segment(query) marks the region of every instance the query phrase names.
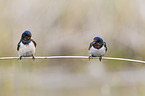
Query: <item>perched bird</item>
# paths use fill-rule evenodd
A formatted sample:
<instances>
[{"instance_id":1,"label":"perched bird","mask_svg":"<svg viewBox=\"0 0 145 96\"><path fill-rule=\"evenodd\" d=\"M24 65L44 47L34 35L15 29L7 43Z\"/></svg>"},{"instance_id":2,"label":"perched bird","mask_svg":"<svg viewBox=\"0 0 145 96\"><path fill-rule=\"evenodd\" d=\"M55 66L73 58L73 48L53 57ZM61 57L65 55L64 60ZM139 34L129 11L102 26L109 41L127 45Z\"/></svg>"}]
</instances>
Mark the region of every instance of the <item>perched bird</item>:
<instances>
[{"instance_id":1,"label":"perched bird","mask_svg":"<svg viewBox=\"0 0 145 96\"><path fill-rule=\"evenodd\" d=\"M24 32L23 32L20 40L18 44L17 45L17 49L19 56L20 61L22 58L23 57L31 57L32 56L33 61L35 59L34 55L36 47L36 42L35 41L31 39L32 35L30 31L26 31Z\"/></svg>"},{"instance_id":2,"label":"perched bird","mask_svg":"<svg viewBox=\"0 0 145 96\"><path fill-rule=\"evenodd\" d=\"M91 42L88 50L89 50L89 55L90 53L89 59L90 61L90 58L95 57L99 57L100 62L102 58L102 56L104 56L107 51L107 47L105 42L104 42L102 38L98 37L94 37L93 42Z\"/></svg>"}]
</instances>

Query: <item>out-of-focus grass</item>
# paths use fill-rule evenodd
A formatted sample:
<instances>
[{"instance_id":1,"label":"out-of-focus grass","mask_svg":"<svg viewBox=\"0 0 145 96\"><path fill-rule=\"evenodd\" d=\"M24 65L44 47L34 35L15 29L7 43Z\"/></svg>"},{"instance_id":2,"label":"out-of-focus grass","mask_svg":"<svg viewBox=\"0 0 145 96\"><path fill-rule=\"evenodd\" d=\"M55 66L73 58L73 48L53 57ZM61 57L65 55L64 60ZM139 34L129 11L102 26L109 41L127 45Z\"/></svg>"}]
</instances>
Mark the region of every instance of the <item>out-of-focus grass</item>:
<instances>
[{"instance_id":1,"label":"out-of-focus grass","mask_svg":"<svg viewBox=\"0 0 145 96\"><path fill-rule=\"evenodd\" d=\"M30 59L22 59L21 61L13 60L4 60L0 62L0 95L7 96L33 96L31 95L40 96L50 95L53 96L72 96L76 95L83 96L96 96L94 95L103 96L105 95L110 96L126 96L130 95L135 96L144 96L144 91L143 91L145 83L144 80L144 69L145 67L138 63L137 63L135 67L135 63L128 63L120 61L104 60L101 62L97 59L93 59L90 61L83 59L84 60L78 59L54 59L50 60L44 59L45 60L35 59L37 60L33 61ZM113 66L111 69L108 67L112 62ZM129 68L128 64L129 65L133 66Z\"/></svg>"}]
</instances>

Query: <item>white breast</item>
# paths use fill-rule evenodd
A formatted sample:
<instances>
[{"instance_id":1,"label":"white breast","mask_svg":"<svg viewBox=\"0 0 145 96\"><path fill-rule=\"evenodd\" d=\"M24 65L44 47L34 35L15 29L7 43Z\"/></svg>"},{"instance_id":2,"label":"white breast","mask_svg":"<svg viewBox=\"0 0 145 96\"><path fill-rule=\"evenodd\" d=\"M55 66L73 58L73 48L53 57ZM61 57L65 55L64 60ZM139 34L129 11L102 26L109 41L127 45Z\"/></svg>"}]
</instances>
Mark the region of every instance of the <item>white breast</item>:
<instances>
[{"instance_id":1,"label":"white breast","mask_svg":"<svg viewBox=\"0 0 145 96\"><path fill-rule=\"evenodd\" d=\"M91 57L92 55L97 57L104 56L106 51L105 52L105 47L103 45L102 48L98 49L97 49L92 46L89 51Z\"/></svg>"},{"instance_id":2,"label":"white breast","mask_svg":"<svg viewBox=\"0 0 145 96\"><path fill-rule=\"evenodd\" d=\"M20 47L18 52L19 56L30 56L34 55L35 51L35 47L33 42L31 41L28 45L24 45L21 41L20 46Z\"/></svg>"}]
</instances>

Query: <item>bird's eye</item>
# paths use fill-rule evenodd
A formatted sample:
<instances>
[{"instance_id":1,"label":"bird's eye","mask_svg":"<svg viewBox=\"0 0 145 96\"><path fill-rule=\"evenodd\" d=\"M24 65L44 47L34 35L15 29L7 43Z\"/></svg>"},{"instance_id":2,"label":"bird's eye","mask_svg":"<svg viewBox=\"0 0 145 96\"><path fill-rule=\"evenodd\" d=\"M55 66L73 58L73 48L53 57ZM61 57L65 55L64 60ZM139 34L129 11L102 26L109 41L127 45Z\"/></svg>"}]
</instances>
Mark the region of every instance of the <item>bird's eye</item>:
<instances>
[{"instance_id":1,"label":"bird's eye","mask_svg":"<svg viewBox=\"0 0 145 96\"><path fill-rule=\"evenodd\" d=\"M97 42L95 39L93 42Z\"/></svg>"},{"instance_id":2,"label":"bird's eye","mask_svg":"<svg viewBox=\"0 0 145 96\"><path fill-rule=\"evenodd\" d=\"M26 36L31 37L31 34L26 34Z\"/></svg>"}]
</instances>

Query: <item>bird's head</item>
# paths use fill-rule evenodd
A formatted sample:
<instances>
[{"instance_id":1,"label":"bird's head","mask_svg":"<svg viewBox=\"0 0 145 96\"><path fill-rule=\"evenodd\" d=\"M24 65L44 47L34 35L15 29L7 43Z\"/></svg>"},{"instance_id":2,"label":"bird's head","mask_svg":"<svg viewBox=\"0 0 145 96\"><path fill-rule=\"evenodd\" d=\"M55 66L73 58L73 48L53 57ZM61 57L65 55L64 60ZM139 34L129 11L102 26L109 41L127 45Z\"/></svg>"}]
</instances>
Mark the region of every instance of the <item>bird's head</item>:
<instances>
[{"instance_id":1,"label":"bird's head","mask_svg":"<svg viewBox=\"0 0 145 96\"><path fill-rule=\"evenodd\" d=\"M30 31L26 31L22 33L21 40L23 44L29 44L31 41L31 37L32 35Z\"/></svg>"},{"instance_id":2,"label":"bird's head","mask_svg":"<svg viewBox=\"0 0 145 96\"><path fill-rule=\"evenodd\" d=\"M93 41L93 45L96 47L99 47L103 45L103 39L99 37L94 37Z\"/></svg>"},{"instance_id":3,"label":"bird's head","mask_svg":"<svg viewBox=\"0 0 145 96\"><path fill-rule=\"evenodd\" d=\"M31 40L31 37L32 35L30 31L27 31L23 32L21 39L24 40Z\"/></svg>"}]
</instances>

